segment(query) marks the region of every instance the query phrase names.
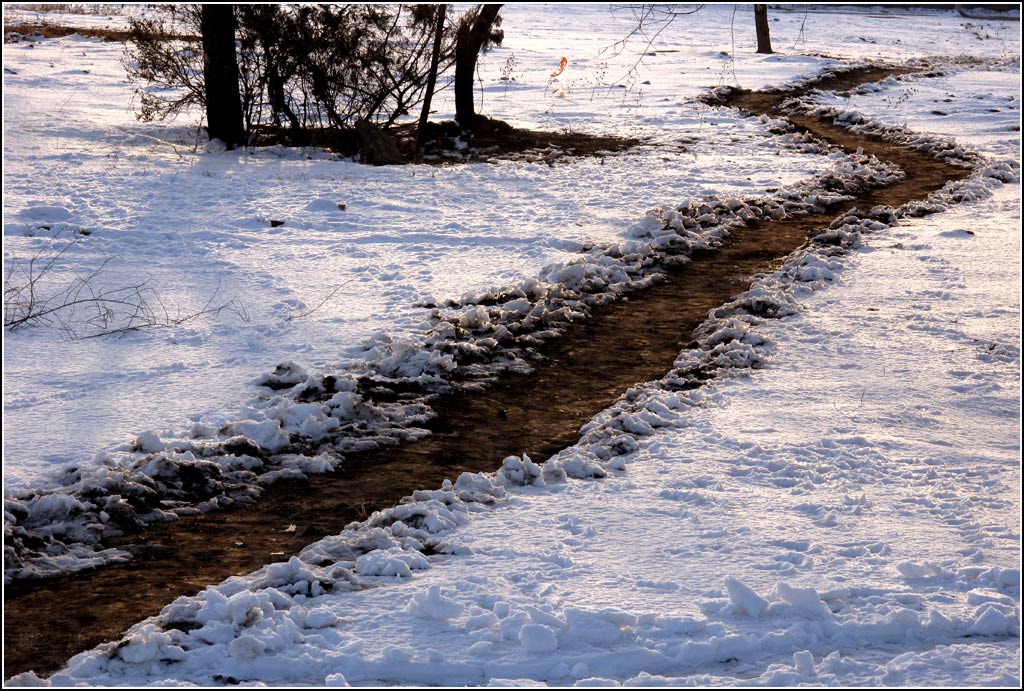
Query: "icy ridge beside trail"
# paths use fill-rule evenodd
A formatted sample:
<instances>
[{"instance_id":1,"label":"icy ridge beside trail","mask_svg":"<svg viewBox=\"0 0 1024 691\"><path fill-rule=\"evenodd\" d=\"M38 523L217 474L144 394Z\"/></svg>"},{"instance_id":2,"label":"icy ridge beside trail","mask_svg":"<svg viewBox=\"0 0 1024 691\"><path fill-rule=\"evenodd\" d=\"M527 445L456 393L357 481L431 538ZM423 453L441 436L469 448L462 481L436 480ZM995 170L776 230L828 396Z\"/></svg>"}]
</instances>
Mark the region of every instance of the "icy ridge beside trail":
<instances>
[{"instance_id":1,"label":"icy ridge beside trail","mask_svg":"<svg viewBox=\"0 0 1024 691\"><path fill-rule=\"evenodd\" d=\"M244 419L217 428L195 423L184 439L162 439L150 431L140 434L132 446L98 454L95 466L69 465L51 486L5 496L5 579L51 575L130 558L123 550L98 550L101 539L137 530L148 524L256 499L265 487L280 478L302 478L306 473L329 472L348 454L427 436L421 425L431 418L430 398L453 387L468 389L484 387L503 371L529 371L539 344L560 334L569 323L588 317L591 308L658 281L666 263L683 262L693 250L719 246L732 228L762 218L781 220L792 214L819 213L848 194L894 180L901 173L881 163L829 149L808 136L789 132L787 122L760 116L760 120L782 145L830 155L836 162L834 173L770 196L747 199L686 200L674 209L654 209L621 243L591 250L578 261L548 267L537 277L515 286L466 295L433 311L430 324L419 341L397 341L383 334L368 344L362 365L336 375L311 375L295 362L285 362L256 381L276 393L250 402ZM778 309L751 298L755 311ZM950 151L947 142L932 140L935 151ZM688 378L700 375L700 366L691 364Z\"/></svg>"},{"instance_id":2,"label":"icy ridge beside trail","mask_svg":"<svg viewBox=\"0 0 1024 691\"><path fill-rule=\"evenodd\" d=\"M699 330L698 347L681 353L675 370L661 381L635 387L584 427L581 441L539 466L526 456L506 458L499 472L465 475L435 491L418 491L401 503L308 547L297 557L177 600L156 616L133 627L122 640L76 656L64 671L43 682L52 684L125 678L159 680L183 676L201 684L218 680L205 676L227 658L235 679L287 680L288 672L265 662L301 642L316 646L324 631L343 623L325 601L329 594L399 583L431 565L427 553L457 558L468 550L452 536L477 513L513 500L521 493L549 492L572 479L627 478L626 461L657 428L679 425L678 411L703 404L709 388L694 388L694 372L712 370L742 375L772 355L772 342L757 330L765 320L797 314L800 296L829 286L846 265L845 255L862 246L864 238L920 214L921 205L910 202L897 209L882 207L841 218L788 258L779 272L758 277L748 291L712 313ZM759 593L733 577L724 580L726 598L702 603L703 618L686 619L569 608L559 612L495 604L492 610L472 615L466 622L467 631L496 631L501 639L513 638L532 654L557 650L561 641L582 640L599 647L639 636L687 640L668 648L637 648L609 668L605 651L579 657L577 668L561 670L563 676L599 682L603 673L645 684L669 683L657 674L727 660L752 662L771 656L792 662L771 667L762 682L784 684L852 673L858 664L835 653L817 659L807 648L851 648L887 640L913 640L924 646L953 646L964 637L1018 638L1020 617L1015 608L1020 571L970 567L951 574L932 564L902 563L898 567L903 579L951 579L977 589L973 614L951 618L934 609L911 618L905 610L881 611L869 621L833 612L833 607L847 600L870 601L875 594L853 588L825 593L780 582L773 592ZM380 661L365 660L355 647L330 656L328 684L361 679L416 678L422 683L482 683L530 671L521 665L447 663L441 656L427 663L412 661L397 647ZM436 586L415 592L407 607L409 616L439 624L466 617L465 607ZM991 174L984 169L931 195L931 208L940 209L966 199L983 199L1004 181L1000 167ZM741 632L747 621L777 621L789 628L765 635ZM24 675L11 682L39 682L33 675ZM536 674L553 674L546 661ZM486 637L472 644L487 652Z\"/></svg>"},{"instance_id":3,"label":"icy ridge beside trail","mask_svg":"<svg viewBox=\"0 0 1024 691\"><path fill-rule=\"evenodd\" d=\"M888 183L902 174L889 164L829 149L804 135L782 132L781 121L761 120L776 131L775 139L788 146L828 153L834 162L833 173L766 197L688 200L672 210L653 210L620 243L593 249L574 262L553 265L517 286L468 295L435 309L421 339L403 342L382 334L366 346L365 359L359 366L339 374L311 375L295 362L285 362L256 381L275 393L249 402L243 419L215 428L197 422L182 439L162 439L152 431L140 434L132 445L99 454L94 465L68 465L48 486L5 496L5 579L46 576L129 558L125 551L96 549L101 539L137 530L151 523L254 500L272 481L333 470L346 454L417 439L429 434L420 426L432 417L431 397L455 388L480 389L504 371L527 372L541 342L557 336L572 322L587 318L592 308L659 281L667 263L686 262L693 251L720 246L732 229L761 218L780 220L795 214L818 213L859 190Z\"/></svg>"},{"instance_id":4,"label":"icy ridge beside trail","mask_svg":"<svg viewBox=\"0 0 1024 691\"><path fill-rule=\"evenodd\" d=\"M311 375L295 362L286 362L256 380L276 394L250 401L244 419L217 427L196 423L183 439L162 439L151 431L140 434L132 446L101 453L93 465L70 465L48 486L5 496L5 579L42 576L129 558L122 550L97 550L99 541L155 522L255 499L265 487L280 478L330 471L348 454L427 436L421 425L431 418L430 398L452 388L482 388L504 371L529 371L539 343L558 335L570 323L587 317L591 308L658 281L665 263L684 262L691 251L719 245L733 227L761 218L781 220L792 214L819 213L848 194L895 179L899 171L828 149L808 136L791 133L785 120L759 119L783 146L832 155L836 162L835 173L765 198L686 200L675 209L655 209L620 243L592 250L575 262L548 267L537 277L515 286L466 295L435 310L421 339L410 341L380 335L368 344L362 365L335 375ZM941 138L885 133L942 157L979 165L981 158ZM988 174L1010 182L1016 174L1011 162L989 163ZM859 123L862 119L830 109L827 113L842 124ZM919 202L915 214L941 210L943 201ZM816 241L840 241L834 228ZM753 311L779 309L759 302ZM700 367L691 364L690 379L700 374Z\"/></svg>"},{"instance_id":5,"label":"icy ridge beside trail","mask_svg":"<svg viewBox=\"0 0 1024 691\"><path fill-rule=\"evenodd\" d=\"M832 120L833 124L844 127L855 133L879 137L890 142L929 154L937 159L982 170L985 176L1007 183L1019 182L1020 163L1012 159L986 157L948 137L914 132L902 126L892 124L853 109L822 104L820 100L824 94L812 92L807 95L787 100L783 105L786 112L797 113L823 120ZM878 92L922 79L929 79L972 67L935 68L924 74L915 72L889 77L879 82L864 84L855 90L859 94ZM917 201L914 209L907 210L909 215L917 216L943 211L942 203L950 203L948 199L930 198ZM1019 59L1012 61L988 61L984 64L991 69L999 69L1020 63Z\"/></svg>"}]
</instances>

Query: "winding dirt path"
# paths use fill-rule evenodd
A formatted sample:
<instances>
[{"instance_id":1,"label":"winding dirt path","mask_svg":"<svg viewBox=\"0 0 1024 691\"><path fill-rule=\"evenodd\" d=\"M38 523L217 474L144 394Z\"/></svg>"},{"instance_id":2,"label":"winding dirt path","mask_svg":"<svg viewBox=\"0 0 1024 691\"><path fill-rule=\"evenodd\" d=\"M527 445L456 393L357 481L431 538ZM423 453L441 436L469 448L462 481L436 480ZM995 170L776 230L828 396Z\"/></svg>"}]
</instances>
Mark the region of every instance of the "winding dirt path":
<instances>
[{"instance_id":1,"label":"winding dirt path","mask_svg":"<svg viewBox=\"0 0 1024 691\"><path fill-rule=\"evenodd\" d=\"M533 375L508 375L487 391L450 396L439 400L430 438L413 444L348 458L339 471L302 482L278 482L254 506L180 520L113 543L135 554L133 562L75 575L11 584L4 592L4 677L32 669L41 674L58 669L73 654L119 636L130 625L157 612L177 596L193 594L210 584L294 554L307 544L381 508L390 507L417 488L435 487L464 471L493 471L504 456L524 453L541 460L576 441L579 427L635 383L661 378L692 339L691 334L711 310L747 288L754 273L772 271L814 231L853 207L894 206L925 197L949 181L965 177L970 171L937 161L930 156L809 118L794 117L794 125L849 151L858 149L897 164L908 174L902 182L869 192L818 215L772 223L764 222L736 232L722 249L697 253L690 264L670 271L667 281L594 312L593 319L572 326L564 337L542 349L546 359ZM729 104L753 114L779 115L778 104L797 93L738 93ZM898 70L872 69L848 73L813 84L819 89L844 90L894 74Z\"/></svg>"}]
</instances>

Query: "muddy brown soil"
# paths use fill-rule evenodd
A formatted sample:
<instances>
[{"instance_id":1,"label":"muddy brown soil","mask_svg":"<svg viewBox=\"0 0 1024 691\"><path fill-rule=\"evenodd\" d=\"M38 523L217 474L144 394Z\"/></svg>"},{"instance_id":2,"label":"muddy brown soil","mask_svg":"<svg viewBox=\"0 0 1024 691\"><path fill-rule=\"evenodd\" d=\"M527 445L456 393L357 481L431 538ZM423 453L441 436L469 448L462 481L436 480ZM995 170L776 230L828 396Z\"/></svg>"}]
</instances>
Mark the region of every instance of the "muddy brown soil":
<instances>
[{"instance_id":1,"label":"muddy brown soil","mask_svg":"<svg viewBox=\"0 0 1024 691\"><path fill-rule=\"evenodd\" d=\"M553 164L574 157L604 157L646 144L638 138L588 134L584 132L546 131L516 128L500 120L480 117L471 129L465 131L454 121L428 122L425 129L423 151L418 150L416 123L391 127L387 131L394 139L406 161L442 166L505 160L521 160ZM315 146L346 156L360 153L361 141L353 128L310 128L299 131L263 124L252 132L252 144L263 146L284 143L291 146Z\"/></svg>"},{"instance_id":2,"label":"muddy brown soil","mask_svg":"<svg viewBox=\"0 0 1024 691\"><path fill-rule=\"evenodd\" d=\"M424 138L425 146L421 162L434 162L439 164L486 161L501 159L537 161L551 164L565 157L604 156L641 145L642 141L634 137L602 136L579 132L557 132L516 128L500 120L479 116L469 133L465 132L457 123L450 121L428 123ZM410 127L403 132L400 127L396 133L399 142L407 152L415 150L416 130ZM469 147L464 152L458 148L461 139L466 139Z\"/></svg>"},{"instance_id":3,"label":"muddy brown soil","mask_svg":"<svg viewBox=\"0 0 1024 691\"><path fill-rule=\"evenodd\" d=\"M588 322L577 324L543 351L546 359L532 375L508 375L487 391L454 395L439 400L430 439L348 459L339 471L305 481L274 484L256 505L160 525L116 544L136 555L132 562L59 578L18 582L6 588L4 610L4 678L31 669L41 674L58 669L73 654L118 637L130 625L157 612L177 596L198 593L204 586L288 557L310 542L395 503L415 489L435 487L463 472L494 471L506 455L526 453L538 461L576 441L579 427L636 383L660 378L670 370L677 354L692 342L692 330L705 319L708 311L748 288L752 275L777 269L787 255L804 243L809 231L823 227L853 206L866 209L879 204L897 205L926 196L950 180L966 176L970 171L938 162L927 155L806 118L793 118L796 125L849 150L861 149L897 164L908 173L905 181L872 191L819 215L751 226L736 233L722 249L695 254L693 263L669 270L667 281L598 310ZM754 114L778 114L776 105L791 94L739 93L730 104ZM815 85L824 89L846 89L893 73L867 70Z\"/></svg>"}]
</instances>

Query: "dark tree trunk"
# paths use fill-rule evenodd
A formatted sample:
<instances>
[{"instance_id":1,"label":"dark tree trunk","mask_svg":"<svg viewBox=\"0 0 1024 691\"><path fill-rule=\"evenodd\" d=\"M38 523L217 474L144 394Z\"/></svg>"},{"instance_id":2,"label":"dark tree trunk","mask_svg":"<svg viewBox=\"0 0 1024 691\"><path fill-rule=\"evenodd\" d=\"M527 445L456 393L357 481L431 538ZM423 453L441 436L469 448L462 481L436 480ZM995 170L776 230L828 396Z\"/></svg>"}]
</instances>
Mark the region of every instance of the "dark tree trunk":
<instances>
[{"instance_id":1,"label":"dark tree trunk","mask_svg":"<svg viewBox=\"0 0 1024 691\"><path fill-rule=\"evenodd\" d=\"M269 49L264 50L267 62L266 70L267 86L267 91L275 124L280 125L280 114L284 114L288 120L293 133L297 133L302 129L297 117L287 103L284 87L286 80L282 76L274 63Z\"/></svg>"},{"instance_id":2,"label":"dark tree trunk","mask_svg":"<svg viewBox=\"0 0 1024 691\"><path fill-rule=\"evenodd\" d=\"M424 144L425 128L428 120L440 59L447 5L437 5L437 13L433 47L432 46L431 63L421 113L417 129L417 150L421 150Z\"/></svg>"},{"instance_id":3,"label":"dark tree trunk","mask_svg":"<svg viewBox=\"0 0 1024 691\"><path fill-rule=\"evenodd\" d=\"M766 4L754 4L754 10L757 41L757 53L762 53L769 54L773 53L770 41L770 32Z\"/></svg>"},{"instance_id":4,"label":"dark tree trunk","mask_svg":"<svg viewBox=\"0 0 1024 691\"><path fill-rule=\"evenodd\" d=\"M204 54L204 81L208 130L210 139L220 139L231 149L244 143L244 129L239 88L239 79L235 43L236 22L233 5L202 4L201 13L201 29Z\"/></svg>"},{"instance_id":5,"label":"dark tree trunk","mask_svg":"<svg viewBox=\"0 0 1024 691\"><path fill-rule=\"evenodd\" d=\"M492 29L497 19L501 4L485 4L478 7L474 17L470 18L459 27L456 44L455 75L454 85L456 108L456 119L462 129L471 129L477 118L474 101L474 77L479 53L490 38Z\"/></svg>"},{"instance_id":6,"label":"dark tree trunk","mask_svg":"<svg viewBox=\"0 0 1024 691\"><path fill-rule=\"evenodd\" d=\"M241 14L235 19L254 33L262 49L265 65L266 88L273 124L279 128L282 124L282 113L287 120L294 133L298 133L301 127L297 117L289 105L286 97L285 88L289 75L282 72L281 66L284 62L281 57L282 53L281 10L279 6L262 4L249 4L241 7Z\"/></svg>"}]
</instances>

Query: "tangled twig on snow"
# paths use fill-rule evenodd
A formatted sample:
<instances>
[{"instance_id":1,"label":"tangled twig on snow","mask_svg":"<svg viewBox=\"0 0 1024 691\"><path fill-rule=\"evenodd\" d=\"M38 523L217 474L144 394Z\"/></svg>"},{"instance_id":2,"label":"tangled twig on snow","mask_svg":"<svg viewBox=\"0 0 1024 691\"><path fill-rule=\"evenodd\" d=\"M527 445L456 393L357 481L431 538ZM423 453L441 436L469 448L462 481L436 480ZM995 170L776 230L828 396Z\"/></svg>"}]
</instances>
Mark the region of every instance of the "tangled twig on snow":
<instances>
[{"instance_id":1,"label":"tangled twig on snow","mask_svg":"<svg viewBox=\"0 0 1024 691\"><path fill-rule=\"evenodd\" d=\"M171 314L147 279L130 285L110 288L97 286L99 277L113 258L105 258L96 269L75 276L65 286L54 286L57 263L83 239L76 236L60 247L54 242L44 247L26 262L14 260L9 266L4 281L4 327L12 331L35 326L59 326L71 339L92 338L151 328L179 325L201 316L217 316L226 310L233 312L244 321L249 321L243 305L233 298L217 304L220 284L201 309ZM89 328L89 333L82 334L83 328Z\"/></svg>"}]
</instances>

